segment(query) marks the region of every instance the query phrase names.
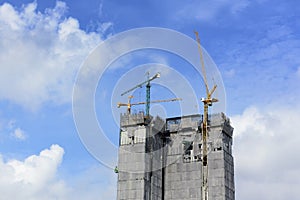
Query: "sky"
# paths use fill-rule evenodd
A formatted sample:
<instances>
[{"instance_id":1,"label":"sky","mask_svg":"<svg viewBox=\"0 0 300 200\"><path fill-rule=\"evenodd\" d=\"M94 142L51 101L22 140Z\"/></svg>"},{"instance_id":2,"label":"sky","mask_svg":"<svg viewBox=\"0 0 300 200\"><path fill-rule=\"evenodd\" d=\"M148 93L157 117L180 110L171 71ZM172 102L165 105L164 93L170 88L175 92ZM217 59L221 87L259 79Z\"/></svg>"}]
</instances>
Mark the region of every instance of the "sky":
<instances>
[{"instance_id":1,"label":"sky","mask_svg":"<svg viewBox=\"0 0 300 200\"><path fill-rule=\"evenodd\" d=\"M278 0L203 0L199 1L149 0L142 1L134 0L125 1L109 0L64 1L44 0L0 0L0 187L1 199L61 199L65 200L74 199L116 199L117 187L117 177L112 168L117 164L118 126L119 114L126 111L125 107L119 108L115 106L118 101L127 102L127 96L120 97L120 92L130 88L146 79L146 72L154 73L161 72L161 78L154 81L151 90L151 100L178 97L194 100L164 104L154 104L149 112L153 115L172 116L201 112L200 98L205 92L202 77L185 57L197 51L196 47L189 49L184 49L185 44L189 44L189 39L195 39L194 30L199 32L204 52L209 82L216 82L219 86L215 94L220 100L218 108L229 116L234 130L234 146L236 199L291 200L299 200L300 170L300 160L298 155L300 151L299 121L300 101L300 2L295 0L282 1ZM132 50L136 44L143 45L154 40L163 45L182 51L183 58L161 49L152 49L146 48L119 55L124 50ZM89 132L92 119L81 111L89 109L99 124L104 137ZM169 34L181 34L182 41L155 34L159 29ZM133 94L135 102L144 101L145 91L138 88ZM122 41L123 33L138 37L132 37L134 42ZM77 90L82 82L88 84L95 80L95 84L81 90ZM110 51L108 44L120 47L117 51ZM132 111L137 113L145 108L137 105ZM95 63L95 73L87 68ZM108 68L102 67L103 62L110 61ZM86 102L90 104L86 107L75 107ZM188 106L187 110L182 111L179 106ZM152 27L152 29L135 29ZM98 77L101 69L103 73Z\"/></svg>"}]
</instances>

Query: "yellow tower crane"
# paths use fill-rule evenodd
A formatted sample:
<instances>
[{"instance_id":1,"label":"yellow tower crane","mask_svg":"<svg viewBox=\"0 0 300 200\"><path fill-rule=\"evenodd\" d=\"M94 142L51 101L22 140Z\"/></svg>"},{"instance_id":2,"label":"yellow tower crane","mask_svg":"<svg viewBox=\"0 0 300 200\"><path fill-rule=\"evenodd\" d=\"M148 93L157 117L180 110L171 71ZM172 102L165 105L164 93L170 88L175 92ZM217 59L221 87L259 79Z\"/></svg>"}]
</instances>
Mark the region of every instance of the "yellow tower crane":
<instances>
[{"instance_id":1,"label":"yellow tower crane","mask_svg":"<svg viewBox=\"0 0 300 200\"><path fill-rule=\"evenodd\" d=\"M209 90L207 79L203 55L202 50L200 43L199 35L197 31L195 31L196 39L198 44L198 48L200 56L201 65L202 69L202 73L205 85L206 91L206 97L201 99L204 105L204 109L202 127L202 187L201 192L202 200L208 200L208 154L207 142L208 134L208 106L212 106L213 102L218 102L218 100L214 98L212 98L212 94L213 94L217 87L215 84L211 90Z\"/></svg>"},{"instance_id":2,"label":"yellow tower crane","mask_svg":"<svg viewBox=\"0 0 300 200\"><path fill-rule=\"evenodd\" d=\"M127 106L127 114L130 114L131 112L131 107L135 105L140 105L150 103L158 103L165 102L180 101L183 99L179 98L175 98L163 100L155 100L148 102L143 102L131 103L131 99L134 97L132 95L128 97L128 103L120 103L120 101L117 105L118 109L119 108L122 106Z\"/></svg>"}]
</instances>

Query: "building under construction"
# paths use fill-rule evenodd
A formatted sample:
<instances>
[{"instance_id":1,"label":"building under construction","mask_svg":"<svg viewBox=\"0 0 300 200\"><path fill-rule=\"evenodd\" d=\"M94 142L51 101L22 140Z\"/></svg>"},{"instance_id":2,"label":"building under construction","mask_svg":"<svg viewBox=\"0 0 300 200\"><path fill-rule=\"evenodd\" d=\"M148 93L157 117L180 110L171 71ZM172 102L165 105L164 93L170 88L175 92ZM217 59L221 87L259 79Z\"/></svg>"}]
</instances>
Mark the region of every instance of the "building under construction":
<instances>
[{"instance_id":1,"label":"building under construction","mask_svg":"<svg viewBox=\"0 0 300 200\"><path fill-rule=\"evenodd\" d=\"M197 32L195 32L199 50L203 76L206 92L206 97L201 99L204 106L204 111L203 115L198 114L171 118L164 120L159 117L154 118L149 114L150 98L150 82L160 77L159 72L150 78L148 73L148 79L122 94L126 94L146 84L146 102L134 103L129 102L133 96L129 96L127 104L118 103L118 107L123 106L127 106L127 113L120 116L120 131L118 171L118 187L117 200L182 200L186 199L195 200L235 200L234 175L234 165L232 153L232 139L233 129L228 118L223 113L208 115L208 107L219 100L211 97L218 85L215 85L210 89L207 82L206 73L200 40ZM139 105L146 104L146 116L143 112L136 114L131 114L130 109L132 105ZM181 100L177 98L175 99L152 101L153 102L165 102Z\"/></svg>"},{"instance_id":2,"label":"building under construction","mask_svg":"<svg viewBox=\"0 0 300 200\"><path fill-rule=\"evenodd\" d=\"M235 200L234 173L234 163L232 153L232 139L233 129L228 118L223 113L208 115L207 122L207 164L207 183L203 184L203 155L203 115L193 115L170 118L164 120L159 117L146 116L143 112L135 114L126 113L121 115L120 122L120 131L118 171L118 185L117 200L185 200L183 199L195 200L205 199L212 200ZM204 199L203 192L203 187L207 186L207 195Z\"/></svg>"}]
</instances>

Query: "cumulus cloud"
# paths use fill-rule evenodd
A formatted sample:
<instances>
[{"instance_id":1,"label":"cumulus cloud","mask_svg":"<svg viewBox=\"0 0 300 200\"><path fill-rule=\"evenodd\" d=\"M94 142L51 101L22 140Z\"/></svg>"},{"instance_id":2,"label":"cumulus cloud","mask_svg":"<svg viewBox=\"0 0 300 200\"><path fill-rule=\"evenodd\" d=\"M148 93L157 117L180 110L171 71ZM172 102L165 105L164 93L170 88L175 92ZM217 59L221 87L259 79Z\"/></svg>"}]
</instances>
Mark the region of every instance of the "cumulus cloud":
<instances>
[{"instance_id":1,"label":"cumulus cloud","mask_svg":"<svg viewBox=\"0 0 300 200\"><path fill-rule=\"evenodd\" d=\"M0 199L8 199L21 200L25 199L34 200L51 200L55 199L68 200L80 200L85 199L90 200L101 199L99 200L115 199L116 189L116 176L112 170L100 166L92 167L73 176L71 183L66 180L64 180L60 177L59 168L63 160L64 149L58 145L53 145L48 149L43 150L37 155L33 155L29 156L23 160L19 160L13 159L5 161L0 153L0 191L1 195ZM104 179L99 177L107 177Z\"/></svg>"},{"instance_id":2,"label":"cumulus cloud","mask_svg":"<svg viewBox=\"0 0 300 200\"><path fill-rule=\"evenodd\" d=\"M28 157L23 161L15 160L15 159L5 162L1 155L0 160L0 185L1 199L29 199L33 200L38 199L63 199L66 194L67 189L64 182L56 179L56 173L59 166L62 160L64 152L63 148L58 145L53 145L48 149L41 151L39 155L33 155Z\"/></svg>"},{"instance_id":3,"label":"cumulus cloud","mask_svg":"<svg viewBox=\"0 0 300 200\"><path fill-rule=\"evenodd\" d=\"M88 33L80 29L78 20L71 17L64 17L67 7L64 2L58 1L53 9L47 8L44 13L37 11L37 0L32 3L26 4L20 9L14 8L11 4L5 3L0 6L0 36L2 39L0 42L0 61L1 65L0 72L0 100L9 100L28 109L36 109L46 102L53 102L57 104L65 103L71 101L72 88L76 73L81 64L90 51L101 41L101 36L94 32Z\"/></svg>"},{"instance_id":4,"label":"cumulus cloud","mask_svg":"<svg viewBox=\"0 0 300 200\"><path fill-rule=\"evenodd\" d=\"M237 199L260 199L271 200L288 199L295 200L299 198L300 192L298 189L300 182L300 168L299 170L300 160L298 154L300 151L300 134L299 136L300 124L296 122L300 121L299 106L271 106L267 108L261 109L257 107L249 107L240 115L232 116L232 123L235 129L234 148L236 170L236 183Z\"/></svg>"}]
</instances>

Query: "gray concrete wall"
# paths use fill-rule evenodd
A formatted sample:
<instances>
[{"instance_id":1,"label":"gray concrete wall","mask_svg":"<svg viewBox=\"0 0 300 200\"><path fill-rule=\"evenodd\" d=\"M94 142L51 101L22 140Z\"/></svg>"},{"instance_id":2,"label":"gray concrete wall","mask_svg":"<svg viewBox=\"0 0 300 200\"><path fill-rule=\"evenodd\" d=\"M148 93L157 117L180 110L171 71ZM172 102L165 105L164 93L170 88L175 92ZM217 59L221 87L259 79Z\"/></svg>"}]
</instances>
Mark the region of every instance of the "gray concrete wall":
<instances>
[{"instance_id":1,"label":"gray concrete wall","mask_svg":"<svg viewBox=\"0 0 300 200\"><path fill-rule=\"evenodd\" d=\"M165 199L175 200L184 199L201 199L201 189L202 179L201 172L202 168L201 155L201 131L198 129L201 124L202 116L198 115L193 115L191 116L187 116L180 119L175 118L167 120L167 127L171 133L169 142L168 143L167 163L165 175L165 192L164 190ZM230 125L229 119L222 113L208 116L210 121L209 126L208 146L209 150L208 157L208 182L209 200L234 200L234 167L232 153L232 137L233 129Z\"/></svg>"},{"instance_id":2,"label":"gray concrete wall","mask_svg":"<svg viewBox=\"0 0 300 200\"><path fill-rule=\"evenodd\" d=\"M170 133L170 137L168 143L167 142L168 150L166 159L165 182L165 192L164 190L165 199L172 200L179 200L188 199L192 200L201 199L201 172L200 151L194 146L198 146L200 143L199 138L198 127L200 124L201 115L196 115L194 116L188 116L183 118L182 117L180 121L174 118L175 122L169 121L167 119L167 124L171 124L168 126Z\"/></svg>"},{"instance_id":3,"label":"gray concrete wall","mask_svg":"<svg viewBox=\"0 0 300 200\"><path fill-rule=\"evenodd\" d=\"M122 115L121 116L120 147L119 146L118 175L118 185L117 200L129 200L133 199L138 200L158 200L162 199L162 145L161 132L165 129L163 120L157 116L154 120L153 117L147 118L141 113L137 114L131 115L126 114Z\"/></svg>"},{"instance_id":4,"label":"gray concrete wall","mask_svg":"<svg viewBox=\"0 0 300 200\"><path fill-rule=\"evenodd\" d=\"M118 187L118 200L128 199L145 200L182 200L187 199L192 200L201 199L201 189L202 179L201 172L202 168L201 155L201 125L202 115L194 115L167 119L165 124L163 120L158 117L145 120L143 115L140 114L136 115L121 115L121 128L120 135ZM229 119L222 113L208 116L210 121L208 143L209 150L208 157L208 180L209 200L235 200L234 174L234 163L232 153L232 139L233 129L230 125Z\"/></svg>"}]
</instances>

